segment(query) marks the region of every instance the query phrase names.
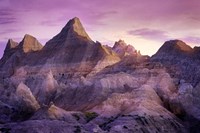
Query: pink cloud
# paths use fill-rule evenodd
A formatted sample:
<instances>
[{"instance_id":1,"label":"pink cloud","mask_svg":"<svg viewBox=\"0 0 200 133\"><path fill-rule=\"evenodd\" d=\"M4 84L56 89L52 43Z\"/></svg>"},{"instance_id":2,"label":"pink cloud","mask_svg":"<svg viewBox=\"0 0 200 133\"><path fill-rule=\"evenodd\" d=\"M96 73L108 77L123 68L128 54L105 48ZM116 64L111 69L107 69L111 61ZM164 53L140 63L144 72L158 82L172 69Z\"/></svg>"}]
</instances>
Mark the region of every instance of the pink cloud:
<instances>
[{"instance_id":1,"label":"pink cloud","mask_svg":"<svg viewBox=\"0 0 200 133\"><path fill-rule=\"evenodd\" d=\"M200 37L196 37L188 36L189 37L180 38L180 39L189 43L196 44L200 44Z\"/></svg>"},{"instance_id":2,"label":"pink cloud","mask_svg":"<svg viewBox=\"0 0 200 133\"><path fill-rule=\"evenodd\" d=\"M13 11L12 10L4 9L0 9L0 25L4 25L12 23L15 23L17 21L15 16L13 15Z\"/></svg>"},{"instance_id":3,"label":"pink cloud","mask_svg":"<svg viewBox=\"0 0 200 133\"><path fill-rule=\"evenodd\" d=\"M54 35L66 24L68 20L76 16L79 17L86 28L92 35L97 35L97 40L100 38L107 38L107 40L98 40L106 42L112 40L108 35L114 34L124 37L120 33L125 31L129 31L129 34L134 34L148 40L156 40L160 43L171 36L179 38L183 38L186 36L200 36L200 32L196 30L200 28L200 0L170 0L166 1L160 0L125 0L121 1L111 0L83 0L85 1L77 0L4 0L0 2L0 28L2 33L6 32L6 34L1 34L0 41L7 41L3 38L18 38L27 33L35 35L39 37L38 39L50 38Z\"/></svg>"},{"instance_id":4,"label":"pink cloud","mask_svg":"<svg viewBox=\"0 0 200 133\"><path fill-rule=\"evenodd\" d=\"M101 21L106 17L114 18L116 20L137 23L142 21L143 23L148 22L149 24L156 23L154 24L160 23L159 24L173 23L177 21L185 20L186 19L199 18L200 16L199 11L200 13L200 7L199 9L200 2L196 0L190 0L192 1L184 0L181 1L177 0L171 0L164 3L160 0L155 0L151 1L147 0L129 0L121 1L111 0L107 1L105 0L97 1L85 0L84 2L79 0L50 0L52 1L46 0L36 0L32 1L22 0L10 0L10 5L6 7L8 8L17 10L21 9L25 9L35 13L30 13L30 18L33 14L37 20L37 16L44 16L42 21L48 21L49 18L54 18L49 14L53 14L55 18L60 17L70 18L76 16L82 18L86 23L95 24L105 24L106 22ZM17 18L21 16L15 16ZM62 19L57 21L63 21ZM30 12L26 12L24 14L28 13ZM187 24L182 24L185 25Z\"/></svg>"},{"instance_id":5,"label":"pink cloud","mask_svg":"<svg viewBox=\"0 0 200 133\"><path fill-rule=\"evenodd\" d=\"M1 58L4 52L4 50L6 46L6 42L0 42L0 56Z\"/></svg>"},{"instance_id":6,"label":"pink cloud","mask_svg":"<svg viewBox=\"0 0 200 133\"><path fill-rule=\"evenodd\" d=\"M169 35L168 37L167 32L159 30L144 28L143 29L139 29L128 31L128 34L135 36L136 36L147 39L153 40L164 41L169 39Z\"/></svg>"}]
</instances>

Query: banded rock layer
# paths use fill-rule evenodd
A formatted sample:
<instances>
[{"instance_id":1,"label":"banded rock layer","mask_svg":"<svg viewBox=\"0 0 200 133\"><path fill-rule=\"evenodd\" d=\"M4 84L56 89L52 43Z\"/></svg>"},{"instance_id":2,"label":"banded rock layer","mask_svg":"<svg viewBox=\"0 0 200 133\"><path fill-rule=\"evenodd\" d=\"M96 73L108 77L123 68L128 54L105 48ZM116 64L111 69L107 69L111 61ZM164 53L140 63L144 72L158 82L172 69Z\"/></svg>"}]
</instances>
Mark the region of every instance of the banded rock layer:
<instances>
[{"instance_id":1,"label":"banded rock layer","mask_svg":"<svg viewBox=\"0 0 200 133\"><path fill-rule=\"evenodd\" d=\"M198 48L193 49L182 42L176 40L165 43L153 57L144 56L137 52L133 46L127 44L121 40L112 47L106 46L92 40L85 31L79 19L73 17L60 32L43 46L33 37L29 35L25 35L24 39L19 44L11 40L9 40L3 56L0 62L0 76L2 77L0 81L0 106L2 110L0 112L0 131L5 132L35 132L56 132L64 133L77 132L96 132L100 133L111 132L122 132L126 133L135 132L153 132L174 133L194 131L198 131L199 104L198 103L199 99L197 95L200 91L199 90L198 76L194 77L195 80L186 80L190 75L185 71L195 67L198 63ZM187 63L194 67L188 68L184 66ZM193 117L196 123L192 122ZM184 70L179 73L179 69ZM172 74L175 70L175 75Z\"/></svg>"}]
</instances>

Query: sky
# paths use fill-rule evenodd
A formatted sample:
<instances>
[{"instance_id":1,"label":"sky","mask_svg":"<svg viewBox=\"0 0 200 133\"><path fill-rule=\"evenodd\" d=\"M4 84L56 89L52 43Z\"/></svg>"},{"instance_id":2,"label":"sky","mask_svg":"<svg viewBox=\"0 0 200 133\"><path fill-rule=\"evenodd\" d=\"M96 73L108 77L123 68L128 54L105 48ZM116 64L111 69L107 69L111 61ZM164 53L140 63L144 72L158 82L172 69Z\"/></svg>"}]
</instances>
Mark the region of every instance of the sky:
<instances>
[{"instance_id":1,"label":"sky","mask_svg":"<svg viewBox=\"0 0 200 133\"><path fill-rule=\"evenodd\" d=\"M0 57L1 57L8 39L11 38L18 42L20 42L25 34L30 34L37 38L43 45L54 36L60 32L60 31L71 18L78 17L81 21L87 32L92 39L92 40L101 42L103 44L112 46L114 42L120 39L124 40L128 44L132 45L143 54L153 55L166 40L178 39L182 40L192 47L200 45L200 0L124 0L0 0Z\"/></svg>"}]
</instances>

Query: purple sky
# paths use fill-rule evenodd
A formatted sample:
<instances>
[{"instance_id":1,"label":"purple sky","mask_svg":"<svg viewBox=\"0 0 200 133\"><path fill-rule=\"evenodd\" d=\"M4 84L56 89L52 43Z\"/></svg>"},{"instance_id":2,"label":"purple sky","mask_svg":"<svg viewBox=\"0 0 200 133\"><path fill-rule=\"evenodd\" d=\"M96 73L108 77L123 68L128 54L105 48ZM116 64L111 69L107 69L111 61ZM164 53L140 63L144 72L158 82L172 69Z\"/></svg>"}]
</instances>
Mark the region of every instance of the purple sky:
<instances>
[{"instance_id":1,"label":"purple sky","mask_svg":"<svg viewBox=\"0 0 200 133\"><path fill-rule=\"evenodd\" d=\"M43 44L57 34L68 21L70 19L74 17L79 17L89 35L94 41L98 40L104 44L111 44L120 39L124 40L128 43L133 45L136 49L141 50L142 54L147 54L151 55L155 53L160 46L167 40L172 39L181 39L192 46L200 44L200 0L120 0L66 0L0 0L0 56L2 55L6 43L9 38L12 38L17 41L20 41L26 33L34 36Z\"/></svg>"}]
</instances>

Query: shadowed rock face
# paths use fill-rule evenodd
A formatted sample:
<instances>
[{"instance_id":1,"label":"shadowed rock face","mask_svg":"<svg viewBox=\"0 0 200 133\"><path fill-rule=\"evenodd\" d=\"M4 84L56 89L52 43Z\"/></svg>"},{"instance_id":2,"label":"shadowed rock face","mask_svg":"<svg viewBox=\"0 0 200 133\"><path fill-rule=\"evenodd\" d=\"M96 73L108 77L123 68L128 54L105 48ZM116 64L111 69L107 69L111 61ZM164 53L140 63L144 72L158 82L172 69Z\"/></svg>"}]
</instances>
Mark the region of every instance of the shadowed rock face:
<instances>
[{"instance_id":1,"label":"shadowed rock face","mask_svg":"<svg viewBox=\"0 0 200 133\"><path fill-rule=\"evenodd\" d=\"M79 19L78 18L74 18L70 20L61 31L61 32L47 42L43 50L43 55L42 53L43 58L59 57L59 59L54 59L53 63L56 61L60 61L60 63L81 62L83 59L83 61L92 60L92 56L94 59L94 57L103 56L103 53L99 55L98 54L99 51L101 47L100 47L93 42L89 37L85 31ZM84 59L85 52L87 52L88 55L87 59ZM95 56L94 52L95 52L97 56Z\"/></svg>"},{"instance_id":2,"label":"shadowed rock face","mask_svg":"<svg viewBox=\"0 0 200 133\"><path fill-rule=\"evenodd\" d=\"M72 18L61 31L60 33L47 42L43 49L42 46L35 38L29 35L25 35L24 39L20 43L9 55L9 59L7 59L7 50L5 50L5 57L3 57L1 62L2 64L2 72L5 73L9 72L8 76L12 75L17 73L23 69L25 72L28 71L31 73L38 73L39 71L43 73L47 72L51 70L52 72L57 74L60 73L78 72L83 73L90 73L95 68L94 71L98 71L104 67L110 65L119 61L119 57L116 56L111 53L103 46L98 42L96 43L92 41L85 31L79 19L77 18ZM10 41L8 44L8 48L11 46L14 47L14 43ZM101 66L103 67L94 67L98 64L101 64L97 66ZM9 70L6 66L10 65ZM11 43L13 45L9 45Z\"/></svg>"},{"instance_id":3,"label":"shadowed rock face","mask_svg":"<svg viewBox=\"0 0 200 133\"><path fill-rule=\"evenodd\" d=\"M48 50L50 48L56 47L57 49L59 46L63 47L63 45L76 45L75 42L81 41L92 42L92 41L88 35L85 31L85 30L82 25L79 19L79 18L74 17L76 18L71 19L64 27L59 34L54 37L50 40L48 41L44 48L45 51L45 49ZM66 44L66 43L70 43L71 44Z\"/></svg>"},{"instance_id":4,"label":"shadowed rock face","mask_svg":"<svg viewBox=\"0 0 200 133\"><path fill-rule=\"evenodd\" d=\"M200 52L199 54L198 46L193 49L189 46L183 42L179 40L172 40L164 43L162 47L160 48L156 54L151 57L151 61L154 62L159 62L166 66L171 74L176 77L183 79L195 86L197 85L200 79L199 73L200 73L199 65L198 64L200 63L199 56Z\"/></svg>"},{"instance_id":5,"label":"shadowed rock face","mask_svg":"<svg viewBox=\"0 0 200 133\"><path fill-rule=\"evenodd\" d=\"M19 44L11 39L9 39L6 46L5 51L6 54L7 52L8 51L12 49L15 49L18 45Z\"/></svg>"},{"instance_id":6,"label":"shadowed rock face","mask_svg":"<svg viewBox=\"0 0 200 133\"><path fill-rule=\"evenodd\" d=\"M7 77L12 75L13 73L14 75L15 68L22 64L23 61L26 60L27 55L28 55L34 52L39 51L41 50L43 46L37 41L37 39L30 35L26 34L23 39L19 44L15 42L10 39L7 44L5 51L4 49L4 54L1 60L0 61L0 69L1 71L0 76Z\"/></svg>"},{"instance_id":7,"label":"shadowed rock face","mask_svg":"<svg viewBox=\"0 0 200 133\"><path fill-rule=\"evenodd\" d=\"M9 59L12 54L16 52L17 48L16 48L18 45L19 44L11 39L9 39L7 43L6 47L4 51L4 54L0 62L0 66L2 67L5 62Z\"/></svg>"},{"instance_id":8,"label":"shadowed rock face","mask_svg":"<svg viewBox=\"0 0 200 133\"><path fill-rule=\"evenodd\" d=\"M106 55L107 57L109 54L104 49L100 43L96 43L92 41L85 31L79 19L77 18L72 18L61 31L60 33L47 42L43 50L41 55L41 59L43 63L56 64L56 63L61 64L73 64L77 63L81 64L81 63L85 64L89 67L93 67L96 65L98 61L104 59Z\"/></svg>"},{"instance_id":9,"label":"shadowed rock face","mask_svg":"<svg viewBox=\"0 0 200 133\"><path fill-rule=\"evenodd\" d=\"M0 109L0 131L13 133L20 132L40 132L42 133L51 132L55 133L88 132L108 133L121 132L127 133L134 132L138 133L143 132L168 132L173 133L186 132L198 129L199 109L199 83L195 87L185 80L186 76L184 66L190 60L191 64L197 65L199 48L191 48L181 41L177 40L166 42L154 56L149 59L149 57L140 55L133 46L127 45L124 41L120 40L112 47L105 46L98 42L93 42L85 31L79 19L74 17L65 26L60 33L47 42L44 47L33 37L29 35L25 35L24 39L19 44L9 40L3 56L0 62L0 74L2 77L0 81ZM177 68L173 71L177 72L177 76L172 75L171 69L174 64ZM179 73L179 66L183 72ZM191 124L192 119L196 122Z\"/></svg>"},{"instance_id":10,"label":"shadowed rock face","mask_svg":"<svg viewBox=\"0 0 200 133\"><path fill-rule=\"evenodd\" d=\"M119 57L122 58L128 55L135 56L137 55L137 52L133 46L129 44L128 46L123 40L119 40L117 43L116 41L112 49L112 50L116 52Z\"/></svg>"},{"instance_id":11,"label":"shadowed rock face","mask_svg":"<svg viewBox=\"0 0 200 133\"><path fill-rule=\"evenodd\" d=\"M19 44L11 39L9 39L5 49L4 52L4 56L9 55L11 55L16 52L21 52L21 54L23 53L27 53L41 50L43 46L40 44L36 38L30 35L26 34L23 39Z\"/></svg>"},{"instance_id":12,"label":"shadowed rock face","mask_svg":"<svg viewBox=\"0 0 200 133\"><path fill-rule=\"evenodd\" d=\"M199 102L198 104L199 99L197 95L199 91L200 72L200 68L199 66L200 62L199 57L200 53L199 51L199 47L196 47L192 48L183 42L179 40L171 40L173 41L168 41L164 43L162 47L160 48L156 54L151 57L151 62L155 62L160 63L165 67L166 67L168 72L171 76L173 78L174 82L178 89L178 92L176 97L170 98L172 99L167 101L167 102L172 111L173 112L178 115L183 119L190 123L191 127L191 132L195 132L199 131L198 125L200 121L199 114L200 111L199 106Z\"/></svg>"},{"instance_id":13,"label":"shadowed rock face","mask_svg":"<svg viewBox=\"0 0 200 133\"><path fill-rule=\"evenodd\" d=\"M178 56L175 58L179 58L186 57L192 55L193 51L193 49L182 41L178 40L171 40L166 42L165 42L158 51L152 58L156 60L157 59L161 58L165 60L167 60L168 58L168 60L175 56Z\"/></svg>"}]
</instances>

